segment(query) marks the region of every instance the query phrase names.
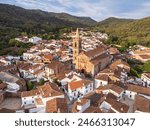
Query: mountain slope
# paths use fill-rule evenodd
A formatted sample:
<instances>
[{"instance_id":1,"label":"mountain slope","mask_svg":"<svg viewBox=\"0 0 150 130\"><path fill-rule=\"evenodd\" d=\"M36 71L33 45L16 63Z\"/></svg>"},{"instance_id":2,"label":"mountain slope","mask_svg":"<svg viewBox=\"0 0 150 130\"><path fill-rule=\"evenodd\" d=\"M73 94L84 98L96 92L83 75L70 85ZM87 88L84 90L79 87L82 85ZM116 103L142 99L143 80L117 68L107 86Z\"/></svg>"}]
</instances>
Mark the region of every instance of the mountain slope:
<instances>
[{"instance_id":1,"label":"mountain slope","mask_svg":"<svg viewBox=\"0 0 150 130\"><path fill-rule=\"evenodd\" d=\"M41 29L45 29L64 27L85 27L93 25L98 23L90 18L84 17L80 17L72 16L68 14L62 13L52 13L46 12L39 10L27 10L20 7L15 6L11 5L4 4L0 4L0 26L19 28L27 29L28 30L27 28L30 27L33 29L35 27Z\"/></svg>"},{"instance_id":2,"label":"mountain slope","mask_svg":"<svg viewBox=\"0 0 150 130\"><path fill-rule=\"evenodd\" d=\"M119 44L121 44L121 42L132 42L130 41L148 46L149 43L150 45L150 17L146 18L140 19L139 20L125 19L109 18L103 21L99 22L97 26L94 28L100 31L103 31L107 33L111 36L117 36L119 38L118 43Z\"/></svg>"},{"instance_id":3,"label":"mountain slope","mask_svg":"<svg viewBox=\"0 0 150 130\"><path fill-rule=\"evenodd\" d=\"M98 23L98 26L107 28L112 27L117 27L119 25L127 24L136 20L131 19L123 19L112 17L109 18L104 20Z\"/></svg>"}]
</instances>

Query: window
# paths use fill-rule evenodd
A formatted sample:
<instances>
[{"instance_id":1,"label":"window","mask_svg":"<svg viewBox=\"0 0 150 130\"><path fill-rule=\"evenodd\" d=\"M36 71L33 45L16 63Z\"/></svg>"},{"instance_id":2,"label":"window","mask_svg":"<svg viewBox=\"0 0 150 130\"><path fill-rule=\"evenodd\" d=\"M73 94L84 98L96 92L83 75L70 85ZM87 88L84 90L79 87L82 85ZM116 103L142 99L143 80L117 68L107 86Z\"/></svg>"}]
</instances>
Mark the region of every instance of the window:
<instances>
[{"instance_id":1,"label":"window","mask_svg":"<svg viewBox=\"0 0 150 130\"><path fill-rule=\"evenodd\" d=\"M74 46L77 47L77 43L75 42Z\"/></svg>"}]
</instances>

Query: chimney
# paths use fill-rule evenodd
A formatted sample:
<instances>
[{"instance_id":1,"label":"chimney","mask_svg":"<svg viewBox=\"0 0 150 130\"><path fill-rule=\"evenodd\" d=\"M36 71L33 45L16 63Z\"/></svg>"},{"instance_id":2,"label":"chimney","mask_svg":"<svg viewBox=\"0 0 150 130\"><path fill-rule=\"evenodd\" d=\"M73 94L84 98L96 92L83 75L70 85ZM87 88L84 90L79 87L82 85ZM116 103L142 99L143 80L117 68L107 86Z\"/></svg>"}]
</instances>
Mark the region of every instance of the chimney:
<instances>
[{"instance_id":1,"label":"chimney","mask_svg":"<svg viewBox=\"0 0 150 130\"><path fill-rule=\"evenodd\" d=\"M123 111L124 110L122 106L121 111Z\"/></svg>"},{"instance_id":2,"label":"chimney","mask_svg":"<svg viewBox=\"0 0 150 130\"><path fill-rule=\"evenodd\" d=\"M78 97L77 102L81 102L81 99L79 98Z\"/></svg>"},{"instance_id":3,"label":"chimney","mask_svg":"<svg viewBox=\"0 0 150 130\"><path fill-rule=\"evenodd\" d=\"M58 108L57 111L57 113L60 113L60 108Z\"/></svg>"}]
</instances>

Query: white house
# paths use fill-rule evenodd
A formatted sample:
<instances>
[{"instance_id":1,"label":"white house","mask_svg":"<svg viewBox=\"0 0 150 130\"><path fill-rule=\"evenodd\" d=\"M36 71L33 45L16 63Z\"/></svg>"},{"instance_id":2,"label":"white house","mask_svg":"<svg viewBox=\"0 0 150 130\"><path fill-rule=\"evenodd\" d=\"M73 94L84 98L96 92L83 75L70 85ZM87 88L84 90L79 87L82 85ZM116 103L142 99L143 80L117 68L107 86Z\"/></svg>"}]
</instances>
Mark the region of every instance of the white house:
<instances>
[{"instance_id":1,"label":"white house","mask_svg":"<svg viewBox=\"0 0 150 130\"><path fill-rule=\"evenodd\" d=\"M143 84L144 87L146 87L150 88L150 73L143 73L141 77Z\"/></svg>"},{"instance_id":2,"label":"white house","mask_svg":"<svg viewBox=\"0 0 150 130\"><path fill-rule=\"evenodd\" d=\"M2 72L4 71L0 72L0 80L1 80L5 83L7 84L7 88L6 91L11 92L16 92L20 90L24 89L25 85L25 81L22 79L7 72Z\"/></svg>"},{"instance_id":3,"label":"white house","mask_svg":"<svg viewBox=\"0 0 150 130\"><path fill-rule=\"evenodd\" d=\"M46 83L43 85L38 87L38 89L42 97L42 100L44 104L44 106L46 106L46 102L54 98L64 98L64 95L62 91L60 90L59 89L57 85L49 82L50 83Z\"/></svg>"},{"instance_id":4,"label":"white house","mask_svg":"<svg viewBox=\"0 0 150 130\"><path fill-rule=\"evenodd\" d=\"M32 66L29 68L29 71L32 73L34 73L38 70L42 70L43 67L44 69L44 64L36 64Z\"/></svg>"},{"instance_id":5,"label":"white house","mask_svg":"<svg viewBox=\"0 0 150 130\"><path fill-rule=\"evenodd\" d=\"M57 77L56 77L59 81L61 83L62 87L66 86L68 83L74 80L79 80L83 79L80 77L81 75L75 72L72 71L68 73L63 72L66 74L61 75Z\"/></svg>"},{"instance_id":6,"label":"white house","mask_svg":"<svg viewBox=\"0 0 150 130\"><path fill-rule=\"evenodd\" d=\"M72 81L68 84L68 95L71 101L72 100L76 100L77 98L81 98L85 95L93 91L93 82L89 80L83 79L82 80Z\"/></svg>"},{"instance_id":7,"label":"white house","mask_svg":"<svg viewBox=\"0 0 150 130\"><path fill-rule=\"evenodd\" d=\"M46 83L43 85L38 87L37 89L29 91L25 91L21 93L22 107L27 108L25 109L29 109L29 112L45 112L46 105L47 101L48 101L55 98L64 98L64 95L62 91L58 89L58 88L55 84L51 83Z\"/></svg>"},{"instance_id":8,"label":"white house","mask_svg":"<svg viewBox=\"0 0 150 130\"><path fill-rule=\"evenodd\" d=\"M32 65L25 65L24 67L20 68L19 69L20 72L22 77L25 78L27 78L33 81L39 81L42 77L43 79L43 76L45 73L43 69L44 68L44 64L33 64L35 65L30 66Z\"/></svg>"},{"instance_id":9,"label":"white house","mask_svg":"<svg viewBox=\"0 0 150 130\"><path fill-rule=\"evenodd\" d=\"M72 108L72 112L75 113L81 113L85 111L86 109L90 107L90 100L88 99L86 99L82 98L84 99L79 99L75 102L74 103Z\"/></svg>"},{"instance_id":10,"label":"white house","mask_svg":"<svg viewBox=\"0 0 150 130\"><path fill-rule=\"evenodd\" d=\"M25 91L21 93L22 106L26 107L27 106L31 106L35 104L35 100L36 98L40 98L41 97L40 92L36 89L37 90Z\"/></svg>"},{"instance_id":11,"label":"white house","mask_svg":"<svg viewBox=\"0 0 150 130\"><path fill-rule=\"evenodd\" d=\"M150 88L145 87L131 84L127 84L127 88L124 92L124 94L128 96L130 99L134 100L136 95L137 95L137 94L142 96L148 99L150 99Z\"/></svg>"},{"instance_id":12,"label":"white house","mask_svg":"<svg viewBox=\"0 0 150 130\"><path fill-rule=\"evenodd\" d=\"M37 83L38 81L39 83L40 79L44 79L45 71L43 70L38 70L32 74L36 79Z\"/></svg>"},{"instance_id":13,"label":"white house","mask_svg":"<svg viewBox=\"0 0 150 130\"><path fill-rule=\"evenodd\" d=\"M54 61L45 66L45 72L47 76L54 75L56 75L64 71L65 69L65 65L60 62Z\"/></svg>"},{"instance_id":14,"label":"white house","mask_svg":"<svg viewBox=\"0 0 150 130\"><path fill-rule=\"evenodd\" d=\"M38 37L34 36L36 37L33 37L29 38L29 42L33 43L37 43L37 42L42 40L42 38Z\"/></svg>"},{"instance_id":15,"label":"white house","mask_svg":"<svg viewBox=\"0 0 150 130\"><path fill-rule=\"evenodd\" d=\"M101 75L97 75L95 78L95 88L98 88L100 86L105 86L109 84L110 79L108 75L104 74L99 74Z\"/></svg>"},{"instance_id":16,"label":"white house","mask_svg":"<svg viewBox=\"0 0 150 130\"><path fill-rule=\"evenodd\" d=\"M112 113L127 113L129 110L129 106L125 104L118 101L116 96L111 93L107 94L107 95L104 99L104 101L100 104L100 108L103 112Z\"/></svg>"},{"instance_id":17,"label":"white house","mask_svg":"<svg viewBox=\"0 0 150 130\"><path fill-rule=\"evenodd\" d=\"M110 84L106 86L101 86L98 88L96 90L97 93L102 93L108 95L106 94L110 93L114 95L118 98L118 100L121 98L124 93L124 89L114 84Z\"/></svg>"},{"instance_id":18,"label":"white house","mask_svg":"<svg viewBox=\"0 0 150 130\"><path fill-rule=\"evenodd\" d=\"M35 58L36 54L32 52L33 53L29 52L25 52L27 53L23 53L23 60L31 60L29 59Z\"/></svg>"},{"instance_id":19,"label":"white house","mask_svg":"<svg viewBox=\"0 0 150 130\"><path fill-rule=\"evenodd\" d=\"M11 64L11 60L7 59L9 58L0 57L0 62L4 63L6 65L10 65Z\"/></svg>"}]
</instances>

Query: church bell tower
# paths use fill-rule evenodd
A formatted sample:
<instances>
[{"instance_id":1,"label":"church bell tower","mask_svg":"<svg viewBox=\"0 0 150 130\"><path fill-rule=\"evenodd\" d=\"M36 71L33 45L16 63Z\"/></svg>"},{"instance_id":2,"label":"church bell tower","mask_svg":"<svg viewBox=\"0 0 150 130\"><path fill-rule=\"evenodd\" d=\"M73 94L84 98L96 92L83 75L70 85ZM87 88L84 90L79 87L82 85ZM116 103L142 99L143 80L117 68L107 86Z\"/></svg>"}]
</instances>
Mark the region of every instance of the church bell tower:
<instances>
[{"instance_id":1,"label":"church bell tower","mask_svg":"<svg viewBox=\"0 0 150 130\"><path fill-rule=\"evenodd\" d=\"M80 52L81 48L81 41L79 31L79 30L77 27L76 34L73 38L73 64L75 64L75 66L77 65L77 58ZM78 67L76 67L74 67L76 68Z\"/></svg>"}]
</instances>

